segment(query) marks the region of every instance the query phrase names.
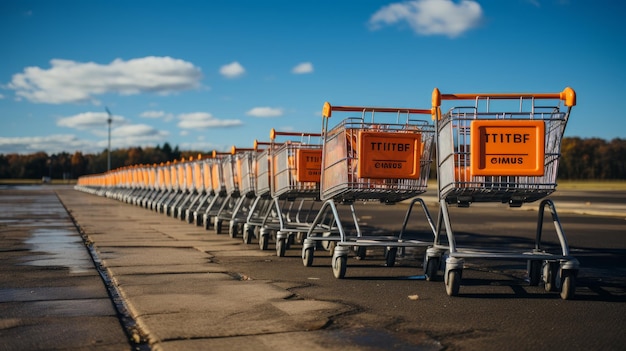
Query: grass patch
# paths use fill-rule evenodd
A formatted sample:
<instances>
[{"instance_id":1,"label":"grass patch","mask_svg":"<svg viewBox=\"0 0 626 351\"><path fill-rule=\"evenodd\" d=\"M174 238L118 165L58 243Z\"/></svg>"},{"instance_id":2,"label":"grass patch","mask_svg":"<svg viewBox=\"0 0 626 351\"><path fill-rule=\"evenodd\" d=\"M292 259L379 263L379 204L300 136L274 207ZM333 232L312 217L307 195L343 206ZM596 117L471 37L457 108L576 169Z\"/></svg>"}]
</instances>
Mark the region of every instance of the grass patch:
<instances>
[{"instance_id":1,"label":"grass patch","mask_svg":"<svg viewBox=\"0 0 626 351\"><path fill-rule=\"evenodd\" d=\"M608 191L626 191L626 181L614 180L609 181L593 180L557 180L557 190L585 190Z\"/></svg>"}]
</instances>

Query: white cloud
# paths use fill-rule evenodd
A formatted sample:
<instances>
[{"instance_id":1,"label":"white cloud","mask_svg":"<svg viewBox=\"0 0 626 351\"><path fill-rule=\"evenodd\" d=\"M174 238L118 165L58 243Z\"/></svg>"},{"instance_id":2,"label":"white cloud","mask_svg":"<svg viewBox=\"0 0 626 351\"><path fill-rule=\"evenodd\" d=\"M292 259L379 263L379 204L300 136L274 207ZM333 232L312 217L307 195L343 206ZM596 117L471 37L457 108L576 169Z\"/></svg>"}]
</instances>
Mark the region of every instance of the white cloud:
<instances>
[{"instance_id":1,"label":"white cloud","mask_svg":"<svg viewBox=\"0 0 626 351\"><path fill-rule=\"evenodd\" d=\"M314 69L313 70L313 66L311 62L304 62L297 65L292 69L292 73L297 74L303 74L312 73Z\"/></svg>"},{"instance_id":2,"label":"white cloud","mask_svg":"<svg viewBox=\"0 0 626 351\"><path fill-rule=\"evenodd\" d=\"M113 129L111 132L111 148L114 150L118 148L124 148L140 146L152 146L164 142L169 135L169 132L158 130L151 126L143 124L126 124ZM104 137L98 144L101 148L100 150L108 147L108 142Z\"/></svg>"},{"instance_id":3,"label":"white cloud","mask_svg":"<svg viewBox=\"0 0 626 351\"><path fill-rule=\"evenodd\" d=\"M60 134L45 136L11 137L0 137L0 154L18 153L23 154L28 154L41 151L51 154L66 152L72 153L76 151L80 151L86 153L94 153L101 152L108 147L108 134L106 128L99 131L93 130L92 134L96 135L97 139L82 139L73 134ZM130 125L126 124L112 129L111 134L111 145L112 149L124 148L140 146L153 146L165 142L170 133L164 131L160 131L150 126L141 124Z\"/></svg>"},{"instance_id":4,"label":"white cloud","mask_svg":"<svg viewBox=\"0 0 626 351\"><path fill-rule=\"evenodd\" d=\"M243 124L241 120L235 119L226 119L224 120L213 117L210 113L202 112L196 112L194 113L182 114L178 116L179 122L177 127L184 129L199 129L214 128L229 127L238 126Z\"/></svg>"},{"instance_id":5,"label":"white cloud","mask_svg":"<svg viewBox=\"0 0 626 351\"><path fill-rule=\"evenodd\" d=\"M395 3L385 6L372 15L369 22L371 28L375 30L387 25L393 25L398 23L405 22L418 34L423 35L443 35L453 38L479 25L483 15L481 6L475 0L462 0L458 3L451 0L415 0L407 2Z\"/></svg>"},{"instance_id":6,"label":"white cloud","mask_svg":"<svg viewBox=\"0 0 626 351\"><path fill-rule=\"evenodd\" d=\"M255 117L279 117L283 115L283 109L281 108L263 107L256 107L246 112L247 115Z\"/></svg>"},{"instance_id":7,"label":"white cloud","mask_svg":"<svg viewBox=\"0 0 626 351\"><path fill-rule=\"evenodd\" d=\"M68 152L72 153L76 151L89 150L95 151L91 142L82 140L71 134L55 134L57 135L22 137L0 137L0 154L8 154L13 153L28 154L41 151L52 154L63 152Z\"/></svg>"},{"instance_id":8,"label":"white cloud","mask_svg":"<svg viewBox=\"0 0 626 351\"><path fill-rule=\"evenodd\" d=\"M151 56L126 61L119 59L105 65L92 62L82 63L69 60L56 59L50 60L51 68L45 69L38 67L26 67L23 73L14 74L8 87L16 91L16 96L37 103L49 103L53 104L90 102L97 103L94 96L109 93L117 93L123 95L139 94L148 92L162 94L170 94L175 92L197 88L202 77L201 70L189 62L169 57L157 57Z\"/></svg>"},{"instance_id":9,"label":"white cloud","mask_svg":"<svg viewBox=\"0 0 626 351\"><path fill-rule=\"evenodd\" d=\"M164 134L153 127L145 124L134 124L132 125L124 125L113 129L111 134L119 138L147 137Z\"/></svg>"},{"instance_id":10,"label":"white cloud","mask_svg":"<svg viewBox=\"0 0 626 351\"><path fill-rule=\"evenodd\" d=\"M147 111L140 113L140 117L144 118L155 119L161 119L165 121L171 121L173 118L173 114L164 112L165 111L156 111L152 110L154 111Z\"/></svg>"},{"instance_id":11,"label":"white cloud","mask_svg":"<svg viewBox=\"0 0 626 351\"><path fill-rule=\"evenodd\" d=\"M0 94L0 100L5 98L6 97L2 94Z\"/></svg>"},{"instance_id":12,"label":"white cloud","mask_svg":"<svg viewBox=\"0 0 626 351\"><path fill-rule=\"evenodd\" d=\"M72 128L82 130L106 126L108 118L108 113L104 112L86 112L75 115L58 119L56 123L58 126ZM120 116L112 115L112 124L123 124L127 123L124 117Z\"/></svg>"},{"instance_id":13,"label":"white cloud","mask_svg":"<svg viewBox=\"0 0 626 351\"><path fill-rule=\"evenodd\" d=\"M229 64L225 65L223 65L220 69L219 73L227 78L236 78L241 76L245 73L245 69L244 68L239 62L236 61Z\"/></svg>"}]
</instances>

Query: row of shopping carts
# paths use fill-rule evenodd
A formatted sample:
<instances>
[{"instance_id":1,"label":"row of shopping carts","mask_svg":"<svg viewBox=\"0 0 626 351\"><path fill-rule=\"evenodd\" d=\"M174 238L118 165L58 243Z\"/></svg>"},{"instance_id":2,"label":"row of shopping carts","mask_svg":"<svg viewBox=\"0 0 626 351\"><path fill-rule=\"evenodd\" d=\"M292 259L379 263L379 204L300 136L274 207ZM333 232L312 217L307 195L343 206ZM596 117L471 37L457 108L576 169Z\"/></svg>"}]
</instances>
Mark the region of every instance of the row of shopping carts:
<instances>
[{"instance_id":1,"label":"row of shopping carts","mask_svg":"<svg viewBox=\"0 0 626 351\"><path fill-rule=\"evenodd\" d=\"M137 165L78 179L77 189L135 204L221 233L226 222L231 238L241 236L247 245L256 237L261 250L268 250L270 242L274 242L277 256L284 256L287 248L296 243L301 244L303 266L312 266L316 250L330 250L332 271L336 278L345 278L349 255L364 259L369 249L383 248L386 266L394 266L398 254L411 247L423 251L425 280L434 280L442 274L447 295L458 295L466 259L506 259L526 262L529 285L544 284L546 291L558 291L564 300L574 297L579 262L572 256L553 202L545 197L555 191L561 140L572 108L576 103L576 93L569 87L561 92L541 94L443 94L437 88L433 91L431 109L357 106L334 106L326 102L323 107L321 133L281 132L271 129L268 142L255 141L252 148L240 148L158 165ZM496 202L516 207L540 200L534 246L522 249L508 247L486 248L471 242L458 244L448 206L468 207L473 203ZM401 202L408 203L400 231L396 233L369 233L360 225L355 204L373 201L390 204ZM434 221L421 195L426 191L434 153L437 173L438 215ZM428 233L426 239L419 240L405 236L415 205L421 207ZM559 246L555 249L542 238L545 208L550 210ZM441 113L443 101L464 101L462 105L454 105L445 113ZM339 122L331 126L331 117L340 116Z\"/></svg>"}]
</instances>

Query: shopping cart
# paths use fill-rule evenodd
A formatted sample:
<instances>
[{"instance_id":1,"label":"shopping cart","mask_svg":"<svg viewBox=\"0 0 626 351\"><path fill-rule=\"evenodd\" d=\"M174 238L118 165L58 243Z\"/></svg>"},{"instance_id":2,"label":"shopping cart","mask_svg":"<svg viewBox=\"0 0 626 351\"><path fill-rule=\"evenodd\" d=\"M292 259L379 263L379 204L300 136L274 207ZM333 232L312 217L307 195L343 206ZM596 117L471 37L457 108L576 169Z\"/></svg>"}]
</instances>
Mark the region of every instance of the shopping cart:
<instances>
[{"instance_id":1,"label":"shopping cart","mask_svg":"<svg viewBox=\"0 0 626 351\"><path fill-rule=\"evenodd\" d=\"M172 162L167 161L163 169L163 184L164 190L162 195L155 204L154 210L160 213L164 213L166 205L170 202L177 193L177 189L173 180L176 178L176 165L177 161L175 160Z\"/></svg>"},{"instance_id":2,"label":"shopping cart","mask_svg":"<svg viewBox=\"0 0 626 351\"><path fill-rule=\"evenodd\" d=\"M356 247L358 257L363 258L368 247L381 247L385 249L387 265L394 266L398 248L415 247L425 247L432 244L431 230L433 237L435 228L429 212L423 200L415 197L426 191L434 137L434 126L427 121L417 119L418 115L431 114L430 110L379 107L333 106L326 102L323 108L323 119L322 128L324 137L321 182L321 199L325 201L317 215L303 243L302 256L304 266L312 266L315 248L319 242L330 242L333 252L331 264L335 278L344 278L346 271L347 257L351 247ZM359 226L354 205L355 201L379 201L383 203L393 204L414 197L407 211L401 232L396 235L364 235ZM423 209L430 229L428 241L410 240L403 237L411 210L417 202ZM336 203L349 204L354 234L349 234L342 222ZM340 112L358 112L360 116L346 118L333 128L329 130L329 120L333 111ZM320 226L329 230L321 234L312 231ZM395 118L395 122L381 123L379 118Z\"/></svg>"},{"instance_id":3,"label":"shopping cart","mask_svg":"<svg viewBox=\"0 0 626 351\"><path fill-rule=\"evenodd\" d=\"M210 166L212 188L215 193L215 195L211 197L210 201L202 216L203 227L207 230L214 228L219 234L221 231L221 221L219 229L215 224L217 224L215 218L224 204L229 199L226 187L225 178L223 172L222 159L230 154L230 152L223 152L213 151Z\"/></svg>"},{"instance_id":4,"label":"shopping cart","mask_svg":"<svg viewBox=\"0 0 626 351\"><path fill-rule=\"evenodd\" d=\"M436 122L437 138L438 192L440 207L435 243L427 252L425 267L427 276L432 280L441 265L445 264L444 279L447 294L451 296L457 295L460 289L464 260L473 258L522 260L527 262L527 271L531 285L538 285L542 277L547 291L559 290L563 299L570 299L575 294L575 281L580 263L572 257L553 202L547 198L540 203L534 249L516 250L511 248L497 249L474 247L469 243L461 247L452 228L448 205L455 204L460 207L467 207L476 202L501 202L513 207L542 199L555 191L561 139L572 108L576 102L575 92L569 87L562 92L554 94L441 94L437 88L432 95L433 117ZM559 252L551 252L542 247L542 226L545 207L550 209L560 247ZM445 115L441 113L441 100L468 100L474 102L469 106L453 107ZM440 229L443 223L447 237L447 246L441 244ZM556 105L538 105L539 101L550 100ZM564 112L561 106L562 101L566 108Z\"/></svg>"},{"instance_id":5,"label":"shopping cart","mask_svg":"<svg viewBox=\"0 0 626 351\"><path fill-rule=\"evenodd\" d=\"M168 191L165 173L166 173L166 168L168 167L166 163L161 162L156 169L156 178L155 185L156 191L152 198L147 201L147 208L154 211L158 211L158 207L162 200L166 195Z\"/></svg>"},{"instance_id":6,"label":"shopping cart","mask_svg":"<svg viewBox=\"0 0 626 351\"><path fill-rule=\"evenodd\" d=\"M260 249L267 250L270 238L275 238L277 256L283 257L287 248L298 236L302 237L308 231L316 211L315 204L319 202L319 182L321 170L321 143L312 141L321 137L320 133L287 132L270 130L270 145L265 151L261 153L257 163L259 170L258 179L260 191L266 190L268 185L272 204L267 206L263 225L259 229L258 241ZM269 183L263 184L267 179Z\"/></svg>"},{"instance_id":7,"label":"shopping cart","mask_svg":"<svg viewBox=\"0 0 626 351\"><path fill-rule=\"evenodd\" d=\"M235 238L247 216L247 211L254 198L254 189L249 187L253 180L254 175L250 172L252 156L248 155L255 150L251 148L239 148L233 146L230 153L221 158L221 164L225 188L227 196L215 216L215 230L217 234L221 234L224 220L229 222L229 234L231 238ZM247 188L242 191L244 181Z\"/></svg>"},{"instance_id":8,"label":"shopping cart","mask_svg":"<svg viewBox=\"0 0 626 351\"><path fill-rule=\"evenodd\" d=\"M204 162L202 154L198 154L197 159L192 163L191 167L192 175L192 179L188 179L188 182L191 182L192 186L192 190L195 195L184 209L184 213L181 214L181 220L185 220L188 223L193 223L195 219L193 215L195 209L197 209L201 204L206 195L204 183L204 170L203 168Z\"/></svg>"},{"instance_id":9,"label":"shopping cart","mask_svg":"<svg viewBox=\"0 0 626 351\"><path fill-rule=\"evenodd\" d=\"M165 191L163 180L163 163L158 165L154 164L151 171L151 186L152 192L149 196L144 199L142 206L147 209L153 209L156 202L163 193L164 189Z\"/></svg>"},{"instance_id":10,"label":"shopping cart","mask_svg":"<svg viewBox=\"0 0 626 351\"><path fill-rule=\"evenodd\" d=\"M202 172L201 168L202 156L200 153L196 159L190 157L184 167L185 171L184 180L184 190L186 190L186 195L181 203L177 207L175 213L175 217L179 218L182 221L186 221L191 224L191 217L189 216L191 209L196 207L197 203L203 195Z\"/></svg>"},{"instance_id":11,"label":"shopping cart","mask_svg":"<svg viewBox=\"0 0 626 351\"><path fill-rule=\"evenodd\" d=\"M278 144L271 142L254 141L254 153L247 154L252 158L249 168L245 167L242 171L244 175L244 180L249 179L250 183L241 190L248 193L254 193L255 198L248 211L247 217L242 230L244 244L251 244L254 237L260 238L262 233L264 235L269 235L269 228L276 227L278 222L277 212L273 211L274 203L271 194L270 154L269 146L276 148ZM267 249L267 240L259 240L260 249ZM246 180L242 183L246 184Z\"/></svg>"},{"instance_id":12,"label":"shopping cart","mask_svg":"<svg viewBox=\"0 0 626 351\"><path fill-rule=\"evenodd\" d=\"M216 197L220 191L220 185L217 178L213 178L213 167L215 163L219 164L219 160L214 158L213 153L210 156L202 158L201 163L200 161L201 175L202 179L197 181L202 183L199 185L202 195L197 206L188 214L189 220L199 226L203 224L203 216L212 205Z\"/></svg>"},{"instance_id":13,"label":"shopping cart","mask_svg":"<svg viewBox=\"0 0 626 351\"><path fill-rule=\"evenodd\" d=\"M145 208L147 202L154 194L156 192L155 188L156 174L156 165L155 164L151 165L144 165L143 170L144 178L143 191L136 200L135 205Z\"/></svg>"}]
</instances>

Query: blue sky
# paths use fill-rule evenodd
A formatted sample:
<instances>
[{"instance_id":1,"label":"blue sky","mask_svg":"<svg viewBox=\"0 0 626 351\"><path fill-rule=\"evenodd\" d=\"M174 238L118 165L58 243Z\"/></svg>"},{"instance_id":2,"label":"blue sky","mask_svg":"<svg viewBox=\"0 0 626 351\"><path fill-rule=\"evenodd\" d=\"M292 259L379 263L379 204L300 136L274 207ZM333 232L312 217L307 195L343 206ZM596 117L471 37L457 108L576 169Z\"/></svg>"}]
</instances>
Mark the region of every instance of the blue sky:
<instances>
[{"instance_id":1,"label":"blue sky","mask_svg":"<svg viewBox=\"0 0 626 351\"><path fill-rule=\"evenodd\" d=\"M575 89L578 98L565 134L569 136L611 138L626 138L626 117L622 109L626 87L626 2L613 0L431 0L399 1L366 0L256 1L251 0L177 1L142 0L38 1L3 0L0 5L0 153L67 152L99 153L107 147L107 107L113 113L112 148L162 145L165 141L184 150L227 150L233 145L249 148L255 139L268 140L270 129L318 133L321 127L321 109L323 104L429 108L432 89L437 87L444 93L507 92L561 92L567 85Z\"/></svg>"}]
</instances>

